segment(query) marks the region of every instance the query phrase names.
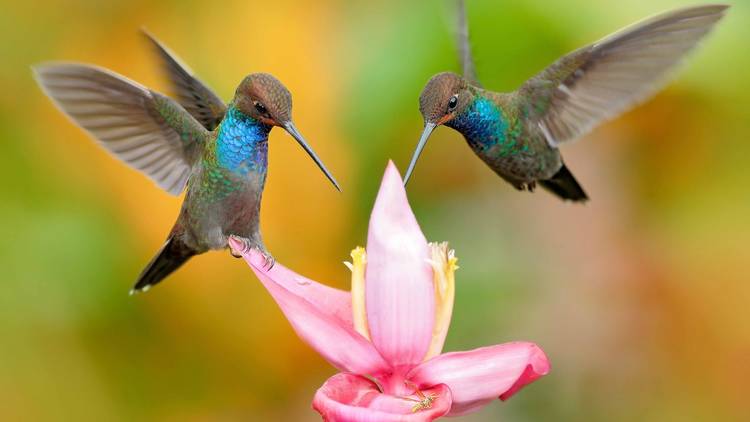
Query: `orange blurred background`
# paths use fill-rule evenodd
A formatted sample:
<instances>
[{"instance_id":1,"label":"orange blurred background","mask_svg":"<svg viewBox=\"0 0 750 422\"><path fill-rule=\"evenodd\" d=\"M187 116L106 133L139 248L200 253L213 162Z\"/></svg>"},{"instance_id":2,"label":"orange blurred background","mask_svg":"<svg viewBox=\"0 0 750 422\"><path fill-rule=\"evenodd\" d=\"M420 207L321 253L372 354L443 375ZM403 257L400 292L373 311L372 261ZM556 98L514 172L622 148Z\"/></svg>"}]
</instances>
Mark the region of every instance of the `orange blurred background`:
<instances>
[{"instance_id":1,"label":"orange blurred background","mask_svg":"<svg viewBox=\"0 0 750 422\"><path fill-rule=\"evenodd\" d=\"M227 101L244 75L261 70L276 75L293 93L295 123L340 181L345 192L338 195L289 135L274 129L270 141L269 177L262 210L262 231L276 260L304 275L346 289L349 273L342 264L352 247L364 243L369 211L388 157L404 170L422 127L416 100L426 80L437 71L457 70L448 5L436 1L288 1L166 2L80 0L6 3L0 16L0 131L5 149L0 154L0 263L6 272L0 306L0 420L318 420L310 405L315 389L335 371L296 337L278 309L244 263L220 252L197 257L155 289L133 298L126 295L140 270L158 249L177 215L181 199L168 196L146 178L110 157L52 106L33 82L29 66L45 60L71 60L99 64L163 92L167 86L138 30L143 25L170 47ZM454 319L446 350L459 350L523 338L541 344L552 361L552 372L506 403L497 402L466 420L750 421L750 387L750 251L750 86L747 82L750 3L737 1L725 20L656 98L562 150L569 166L592 198L585 206L565 204L545 192L517 193L475 158L456 132L439 129L425 151L409 188L410 200L429 240L448 240L460 259ZM488 88L507 92L563 54L644 17L693 2L662 0L621 2L572 0L509 2L470 0L468 12L479 76Z\"/></svg>"}]
</instances>

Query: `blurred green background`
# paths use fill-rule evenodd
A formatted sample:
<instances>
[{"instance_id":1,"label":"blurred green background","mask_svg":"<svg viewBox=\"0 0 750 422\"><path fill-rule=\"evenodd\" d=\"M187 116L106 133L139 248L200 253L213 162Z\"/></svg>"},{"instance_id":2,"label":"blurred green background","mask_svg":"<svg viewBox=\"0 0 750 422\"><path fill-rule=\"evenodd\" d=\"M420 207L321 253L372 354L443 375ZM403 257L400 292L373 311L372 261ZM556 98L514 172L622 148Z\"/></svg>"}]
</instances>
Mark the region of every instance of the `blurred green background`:
<instances>
[{"instance_id":1,"label":"blurred green background","mask_svg":"<svg viewBox=\"0 0 750 422\"><path fill-rule=\"evenodd\" d=\"M310 405L313 392L334 370L297 338L273 302L243 262L215 252L195 259L147 295L127 296L136 275L159 247L178 212L181 199L168 196L140 174L113 159L55 109L33 82L29 65L45 60L73 60L100 64L159 90L167 89L156 62L137 30L143 25L173 49L226 100L244 75L258 70L275 73L294 93L296 123L341 182L345 193L337 194L293 140L279 129L271 134L269 179L262 209L262 228L269 247L279 262L301 273L344 289L349 273L342 264L353 246L364 244L369 211L388 157L404 170L422 127L416 99L428 77L441 70L457 70L449 5L436 1L164 1L83 1L5 2L0 15L0 234L0 263L4 273L0 298L0 420L318 420ZM475 158L457 133L439 128L428 146L409 187L410 200L429 240L449 240L460 258L453 324L446 350L460 350L517 339L537 341L552 359L552 372L506 403L496 402L466 420L549 421L750 421L750 269L750 87L749 76L750 3L736 2L727 17L657 97L562 150L568 164L593 199L584 206L566 204L546 193L517 193ZM469 0L469 18L479 74L487 88L508 92L561 55L649 15L693 2L666 0L633 1L531 0L520 2Z\"/></svg>"}]
</instances>

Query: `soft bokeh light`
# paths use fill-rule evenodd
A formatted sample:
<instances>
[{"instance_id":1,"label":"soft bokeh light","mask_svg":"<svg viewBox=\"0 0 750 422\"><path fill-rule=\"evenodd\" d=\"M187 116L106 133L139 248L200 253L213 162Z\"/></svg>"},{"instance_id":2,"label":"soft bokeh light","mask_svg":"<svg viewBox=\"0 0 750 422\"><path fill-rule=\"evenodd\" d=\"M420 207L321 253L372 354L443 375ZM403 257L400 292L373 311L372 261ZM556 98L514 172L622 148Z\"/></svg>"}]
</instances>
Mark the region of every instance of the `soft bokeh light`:
<instances>
[{"instance_id":1,"label":"soft bokeh light","mask_svg":"<svg viewBox=\"0 0 750 422\"><path fill-rule=\"evenodd\" d=\"M262 229L268 247L280 262L327 284L347 288L350 273L343 265L353 244L363 244L368 216L386 160L392 157L403 172L422 128L416 100L427 78L441 70L459 70L452 41L450 7L437 1L166 1L59 1L6 3L0 16L0 133L4 148L0 156L0 262L5 272L0 303L0 420L318 420L309 404L315 389L335 371L297 338L267 293L242 262L220 252L199 256L146 295L126 295L138 273L160 246L179 210L180 202L104 152L51 105L33 82L29 65L45 60L73 60L99 64L161 91L167 87L138 28L145 26L186 61L204 81L227 100L245 73L272 72L292 90L296 124L341 183L344 193L337 193L291 137L277 129L271 133L268 183L262 210ZM456 132L437 129L409 185L410 201L428 239L448 240L462 258L452 325L446 349L459 350L521 338L541 345L552 362L552 372L507 403L490 406L467 420L647 421L750 420L750 327L748 270L750 227L750 86L747 82L750 3L736 2L727 17L656 98L562 150L567 163L592 198L585 206L566 204L541 191L533 195L516 192L476 159ZM671 0L630 1L536 0L513 2L469 0L469 16L479 76L488 88L509 91L561 55L646 16L695 2Z\"/></svg>"}]
</instances>

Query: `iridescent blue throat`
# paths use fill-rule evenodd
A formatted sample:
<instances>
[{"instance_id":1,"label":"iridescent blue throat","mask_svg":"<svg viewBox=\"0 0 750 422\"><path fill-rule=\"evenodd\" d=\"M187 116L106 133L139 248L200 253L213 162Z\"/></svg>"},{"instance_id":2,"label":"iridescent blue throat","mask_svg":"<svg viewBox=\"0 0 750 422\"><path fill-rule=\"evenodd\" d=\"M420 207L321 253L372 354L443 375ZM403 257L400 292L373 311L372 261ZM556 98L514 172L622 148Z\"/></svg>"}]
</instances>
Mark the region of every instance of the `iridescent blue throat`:
<instances>
[{"instance_id":1,"label":"iridescent blue throat","mask_svg":"<svg viewBox=\"0 0 750 422\"><path fill-rule=\"evenodd\" d=\"M268 136L272 126L267 125L244 114L233 105L230 105L225 117L220 126L217 138L216 156L220 166L238 174L245 175L251 171L259 173L265 173L267 166Z\"/></svg>"},{"instance_id":2,"label":"iridescent blue throat","mask_svg":"<svg viewBox=\"0 0 750 422\"><path fill-rule=\"evenodd\" d=\"M464 111L453 119L449 121L446 125L462 133L466 138L470 146L477 151L483 152L497 145L505 146L507 138L508 123L498 106L488 99L478 95L473 101Z\"/></svg>"}]
</instances>

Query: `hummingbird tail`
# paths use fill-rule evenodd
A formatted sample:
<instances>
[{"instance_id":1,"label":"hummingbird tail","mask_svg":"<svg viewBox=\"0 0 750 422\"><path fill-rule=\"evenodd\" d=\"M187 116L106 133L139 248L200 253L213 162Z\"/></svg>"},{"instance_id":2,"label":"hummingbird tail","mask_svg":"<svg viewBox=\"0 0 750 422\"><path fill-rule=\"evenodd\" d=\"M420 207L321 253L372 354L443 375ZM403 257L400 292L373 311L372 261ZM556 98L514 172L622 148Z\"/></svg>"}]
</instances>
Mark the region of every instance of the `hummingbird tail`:
<instances>
[{"instance_id":1,"label":"hummingbird tail","mask_svg":"<svg viewBox=\"0 0 750 422\"><path fill-rule=\"evenodd\" d=\"M550 179L540 181L541 186L552 193L565 200L570 200L576 202L584 202L589 199L585 192L565 165L563 164L559 171Z\"/></svg>"},{"instance_id":2,"label":"hummingbird tail","mask_svg":"<svg viewBox=\"0 0 750 422\"><path fill-rule=\"evenodd\" d=\"M158 283L182 265L196 253L181 242L170 236L161 249L145 268L140 275L135 285L131 291L131 294L148 291L154 285Z\"/></svg>"}]
</instances>

